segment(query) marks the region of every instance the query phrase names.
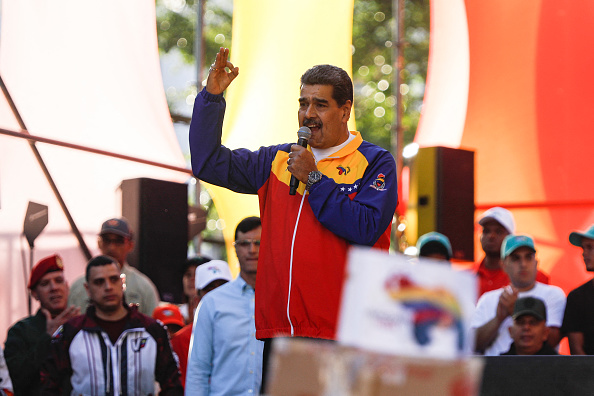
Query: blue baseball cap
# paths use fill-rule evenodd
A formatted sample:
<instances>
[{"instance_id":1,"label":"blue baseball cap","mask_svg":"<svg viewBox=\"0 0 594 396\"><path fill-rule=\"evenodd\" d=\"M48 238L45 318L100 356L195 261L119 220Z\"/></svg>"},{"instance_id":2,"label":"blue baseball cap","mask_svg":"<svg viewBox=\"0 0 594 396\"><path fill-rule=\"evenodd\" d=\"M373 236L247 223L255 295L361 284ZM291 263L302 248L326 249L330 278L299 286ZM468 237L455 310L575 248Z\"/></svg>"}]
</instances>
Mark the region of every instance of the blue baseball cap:
<instances>
[{"instance_id":1,"label":"blue baseball cap","mask_svg":"<svg viewBox=\"0 0 594 396\"><path fill-rule=\"evenodd\" d=\"M587 230L588 231L580 232L571 232L569 236L569 240L571 244L575 246L582 247L582 238L586 238L594 240L594 225Z\"/></svg>"},{"instance_id":2,"label":"blue baseball cap","mask_svg":"<svg viewBox=\"0 0 594 396\"><path fill-rule=\"evenodd\" d=\"M448 260L452 258L453 254L451 244L448 237L438 232L430 232L423 235L418 239L416 247L417 247L418 255L421 256L423 248L430 244L438 244L442 246L446 251Z\"/></svg>"},{"instance_id":3,"label":"blue baseball cap","mask_svg":"<svg viewBox=\"0 0 594 396\"><path fill-rule=\"evenodd\" d=\"M507 235L503 241L501 248L501 259L504 259L508 256L514 251L521 247L526 247L530 248L534 252L536 252L534 245L533 239L531 237L524 235Z\"/></svg>"},{"instance_id":4,"label":"blue baseball cap","mask_svg":"<svg viewBox=\"0 0 594 396\"><path fill-rule=\"evenodd\" d=\"M109 233L119 235L126 238L132 239L133 234L130 228L129 224L125 218L112 218L105 221L102 225L99 235L103 235Z\"/></svg>"}]
</instances>

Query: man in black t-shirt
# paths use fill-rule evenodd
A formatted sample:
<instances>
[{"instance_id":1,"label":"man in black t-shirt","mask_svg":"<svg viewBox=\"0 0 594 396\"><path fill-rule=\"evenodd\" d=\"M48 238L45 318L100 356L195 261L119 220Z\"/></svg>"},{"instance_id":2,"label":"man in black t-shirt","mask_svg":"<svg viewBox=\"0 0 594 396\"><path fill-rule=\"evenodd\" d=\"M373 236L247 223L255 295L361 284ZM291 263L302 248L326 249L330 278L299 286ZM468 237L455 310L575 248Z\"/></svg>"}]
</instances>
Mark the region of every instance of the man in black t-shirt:
<instances>
[{"instance_id":1,"label":"man in black t-shirt","mask_svg":"<svg viewBox=\"0 0 594 396\"><path fill-rule=\"evenodd\" d=\"M563 334L568 336L570 350L572 355L594 355L594 280L590 280L568 293L567 301L562 328ZM587 231L581 232L572 232L568 238L571 244L582 248L582 255L587 272L594 272L594 224Z\"/></svg>"}]
</instances>

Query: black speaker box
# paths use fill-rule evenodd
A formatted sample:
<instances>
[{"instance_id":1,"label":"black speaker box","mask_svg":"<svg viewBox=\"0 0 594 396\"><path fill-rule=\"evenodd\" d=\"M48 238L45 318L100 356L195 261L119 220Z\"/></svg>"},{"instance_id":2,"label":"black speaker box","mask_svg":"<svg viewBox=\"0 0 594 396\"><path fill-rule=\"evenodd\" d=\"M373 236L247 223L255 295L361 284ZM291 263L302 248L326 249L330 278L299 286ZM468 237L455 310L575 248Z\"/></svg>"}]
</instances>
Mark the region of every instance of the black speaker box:
<instances>
[{"instance_id":1,"label":"black speaker box","mask_svg":"<svg viewBox=\"0 0 594 396\"><path fill-rule=\"evenodd\" d=\"M440 232L448 237L452 245L454 258L460 260L474 261L474 152L466 150L443 147L428 147L420 149L411 167L409 201L407 213L408 226L406 235L410 244L415 244L419 236L432 231Z\"/></svg>"},{"instance_id":2,"label":"black speaker box","mask_svg":"<svg viewBox=\"0 0 594 396\"><path fill-rule=\"evenodd\" d=\"M122 215L127 218L134 232L136 248L128 257L128 262L148 276L156 286L159 291L161 300L176 303L181 303L183 298L183 290L181 269L187 257L188 215L188 190L186 184L147 178L137 178L123 181L121 185L122 199Z\"/></svg>"}]
</instances>

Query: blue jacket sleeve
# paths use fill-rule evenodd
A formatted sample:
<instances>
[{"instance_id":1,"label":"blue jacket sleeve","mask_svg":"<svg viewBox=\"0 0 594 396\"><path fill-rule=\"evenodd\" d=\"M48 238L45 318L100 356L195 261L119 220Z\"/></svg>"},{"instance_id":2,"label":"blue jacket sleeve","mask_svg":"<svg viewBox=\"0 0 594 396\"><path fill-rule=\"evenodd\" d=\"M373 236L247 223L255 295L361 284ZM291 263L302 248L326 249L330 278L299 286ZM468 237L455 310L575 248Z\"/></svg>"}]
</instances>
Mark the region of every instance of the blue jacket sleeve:
<instances>
[{"instance_id":1,"label":"blue jacket sleeve","mask_svg":"<svg viewBox=\"0 0 594 396\"><path fill-rule=\"evenodd\" d=\"M373 246L391 223L398 201L397 175L395 160L389 152L375 146L366 154L369 164L357 188L358 192L352 201L331 178L324 176L321 181L312 186L308 200L316 218L327 228L335 234L354 244ZM363 142L369 147L371 143Z\"/></svg>"},{"instance_id":2,"label":"blue jacket sleeve","mask_svg":"<svg viewBox=\"0 0 594 396\"><path fill-rule=\"evenodd\" d=\"M222 95L212 95L204 89L196 97L189 134L189 139L192 169L195 176L202 180L215 185L227 188L235 192L255 194L268 178L270 173L270 167L279 146L263 147L255 151L244 149L231 150L221 144L221 140L223 121L226 105Z\"/></svg>"}]
</instances>

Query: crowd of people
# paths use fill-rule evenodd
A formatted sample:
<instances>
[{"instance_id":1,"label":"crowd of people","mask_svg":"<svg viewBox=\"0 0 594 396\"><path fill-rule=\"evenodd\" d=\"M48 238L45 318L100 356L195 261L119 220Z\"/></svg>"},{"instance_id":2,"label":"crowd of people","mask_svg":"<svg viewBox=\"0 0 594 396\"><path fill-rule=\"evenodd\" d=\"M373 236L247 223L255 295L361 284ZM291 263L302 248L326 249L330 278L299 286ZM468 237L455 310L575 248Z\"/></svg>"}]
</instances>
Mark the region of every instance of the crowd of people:
<instances>
[{"instance_id":1,"label":"crowd of people","mask_svg":"<svg viewBox=\"0 0 594 396\"><path fill-rule=\"evenodd\" d=\"M395 160L389 152L363 140L358 132L349 132L347 125L353 106L353 84L346 71L331 65L316 65L302 75L298 115L299 126L309 128L308 149L299 144L283 144L252 151L244 149L231 150L221 145L222 127L226 105L223 93L240 72L228 59L229 50L221 48L210 70L204 89L197 95L189 134L193 173L202 180L242 193L258 194L261 217L247 217L236 226L234 245L240 272L234 280L226 262L205 257L189 257L180 272L185 298L181 305L160 303L158 292L151 280L126 261L134 246L133 232L124 218L107 219L99 230L98 245L101 254L88 261L85 274L69 285L64 276L64 264L58 253L38 261L31 271L28 288L41 307L36 314L18 321L8 331L4 351L8 376L2 374L3 362L0 358L0 385L16 395L107 394L219 395L259 394L266 389L272 340L279 337L305 337L334 341L348 246L361 245L388 251L392 220L398 200ZM477 355L530 355L556 354L560 338L567 336L572 354L594 354L593 314L588 309L594 296L594 281L589 281L566 296L560 288L548 284L549 278L538 270L534 241L528 236L515 234L515 223L511 212L498 207L486 211L477 222L482 228L480 242L485 255L474 270L478 280L478 300L472 321ZM432 232L418 238L418 256L446 262L452 259L452 247L446 235ZM568 236L571 243L582 248L587 270L594 271L594 227ZM294 193L290 188L292 178L299 183Z\"/></svg>"},{"instance_id":2,"label":"crowd of people","mask_svg":"<svg viewBox=\"0 0 594 396\"><path fill-rule=\"evenodd\" d=\"M481 227L480 241L485 257L475 265L473 270L477 278L479 298L471 320L471 327L475 336L474 343L475 353L488 356L509 355L558 355L559 343L563 337L567 337L571 355L594 355L592 345L594 341L594 315L590 313L589 304L594 298L594 280L590 280L569 293L566 298L563 289L549 284L549 277L538 269L537 252L533 239L529 236L515 234L515 223L512 213L500 206L486 210L477 222ZM448 263L452 256L452 248L448 237L436 231L420 236L417 243L417 256ZM569 236L569 243L582 249L582 256L587 271L594 272L594 225L584 232L574 231Z\"/></svg>"},{"instance_id":3,"label":"crowd of people","mask_svg":"<svg viewBox=\"0 0 594 396\"><path fill-rule=\"evenodd\" d=\"M39 260L31 270L28 288L40 306L36 314L19 321L8 330L4 351L6 356L0 356L0 378L3 394L11 395L114 394L145 394L182 395L185 389L188 394L239 394L246 389L258 395L262 378L263 342L255 339L255 285L262 227L260 217L248 217L237 225L234 244L240 268L239 276L233 281L228 262L200 256L189 258L180 272L185 284L191 279L192 288L184 287L186 301L179 305L161 302L153 293L156 289L151 280L127 263L126 259L133 246L133 233L125 218L113 218L104 222L99 233L98 243L101 254L90 260L81 279L86 298L75 298L64 275L64 262L57 253ZM152 309L150 316L142 313ZM129 285L128 279L136 279Z\"/></svg>"}]
</instances>

